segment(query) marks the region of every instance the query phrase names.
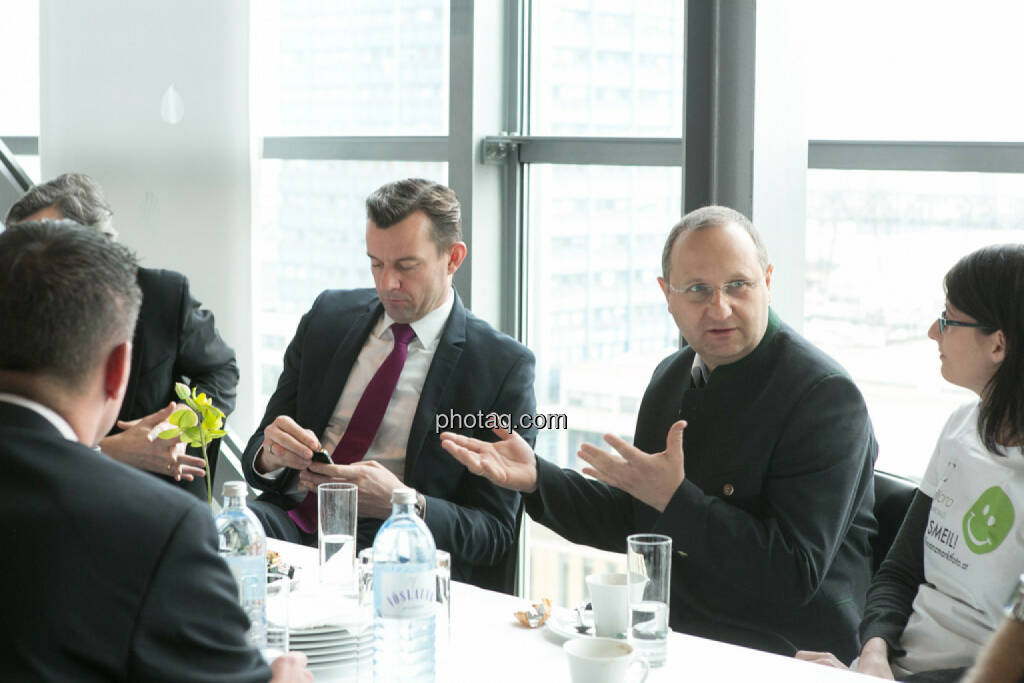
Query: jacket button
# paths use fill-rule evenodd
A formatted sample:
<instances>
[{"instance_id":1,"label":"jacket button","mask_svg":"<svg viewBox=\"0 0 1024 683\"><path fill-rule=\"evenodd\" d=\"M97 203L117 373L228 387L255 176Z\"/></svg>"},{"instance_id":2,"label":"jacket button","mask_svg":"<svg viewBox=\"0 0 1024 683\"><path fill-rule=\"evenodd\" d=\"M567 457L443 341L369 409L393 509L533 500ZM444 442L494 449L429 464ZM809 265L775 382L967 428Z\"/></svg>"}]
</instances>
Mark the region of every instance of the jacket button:
<instances>
[{"instance_id":1,"label":"jacket button","mask_svg":"<svg viewBox=\"0 0 1024 683\"><path fill-rule=\"evenodd\" d=\"M722 493L726 496L731 496L734 492L734 486L729 483L725 483L722 488Z\"/></svg>"}]
</instances>

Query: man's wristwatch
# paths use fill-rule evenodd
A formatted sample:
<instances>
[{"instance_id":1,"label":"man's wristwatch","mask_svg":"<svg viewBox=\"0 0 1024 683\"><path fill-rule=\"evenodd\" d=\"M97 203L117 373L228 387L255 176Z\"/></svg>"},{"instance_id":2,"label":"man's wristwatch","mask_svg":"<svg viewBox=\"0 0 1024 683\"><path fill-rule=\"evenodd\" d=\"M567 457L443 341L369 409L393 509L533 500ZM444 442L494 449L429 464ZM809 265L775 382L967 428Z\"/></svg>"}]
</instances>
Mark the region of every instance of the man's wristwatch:
<instances>
[{"instance_id":1,"label":"man's wristwatch","mask_svg":"<svg viewBox=\"0 0 1024 683\"><path fill-rule=\"evenodd\" d=\"M1005 616L1018 622L1024 623L1024 574L1021 574L1009 599L1005 607Z\"/></svg>"},{"instance_id":2,"label":"man's wristwatch","mask_svg":"<svg viewBox=\"0 0 1024 683\"><path fill-rule=\"evenodd\" d=\"M417 491L416 497L415 510L418 517L425 520L426 501L425 496Z\"/></svg>"}]
</instances>

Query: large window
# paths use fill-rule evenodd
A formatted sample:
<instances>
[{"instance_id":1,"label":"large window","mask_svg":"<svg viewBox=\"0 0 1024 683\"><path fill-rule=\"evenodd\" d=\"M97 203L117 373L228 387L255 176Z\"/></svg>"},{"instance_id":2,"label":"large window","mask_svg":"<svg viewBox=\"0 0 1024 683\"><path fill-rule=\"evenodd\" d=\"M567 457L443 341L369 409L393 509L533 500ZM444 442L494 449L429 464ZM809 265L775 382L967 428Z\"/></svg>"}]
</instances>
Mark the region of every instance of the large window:
<instances>
[{"instance_id":1,"label":"large window","mask_svg":"<svg viewBox=\"0 0 1024 683\"><path fill-rule=\"evenodd\" d=\"M631 441L640 400L655 364L676 347L678 335L657 282L664 237L680 215L682 179L679 153L663 167L641 167L637 148L627 138L661 138L678 150L682 128L683 4L673 0L625 2L558 0L533 3L527 39L529 96L524 123L532 135L560 137L553 147L561 163L529 163L525 167L526 244L526 342L536 354L538 412L567 415L567 430L541 430L535 447L539 455L564 467L579 468L576 452L584 441L605 447L602 436L610 432ZM573 605L585 598L584 575L625 564L621 555L573 545L539 524L528 525L529 595L550 597L557 605ZM593 138L618 139L622 147L606 154ZM527 138L522 145L536 149L549 142Z\"/></svg>"},{"instance_id":2,"label":"large window","mask_svg":"<svg viewBox=\"0 0 1024 683\"><path fill-rule=\"evenodd\" d=\"M608 447L601 438L610 432L632 442L636 415L645 386L657 362L673 350L679 337L657 282L664 236L679 216L681 176L679 168L642 168L619 166L537 165L530 168L530 258L528 344L536 355L538 413L567 415L567 430L541 430L535 447L539 455L562 466L578 469L582 464L575 455L582 442ZM548 596L568 606L582 600L583 576L616 556L571 544L535 523L530 530L531 595Z\"/></svg>"},{"instance_id":3,"label":"large window","mask_svg":"<svg viewBox=\"0 0 1024 683\"><path fill-rule=\"evenodd\" d=\"M978 397L941 379L936 344L927 338L927 330L943 306L942 276L959 258L977 248L993 243L1024 242L1024 171L1020 146L1024 133L1018 114L1024 104L1022 89L1007 86L1018 79L1016 66L1024 55L1014 30L1024 18L1024 8L1016 3L982 2L968 7L916 0L898 3L873 1L808 3L809 51L807 88L811 167L808 173L804 326L806 335L840 361L850 372L866 397L880 445L878 468L918 478L922 475L942 426L953 408ZM863 44L870 35L871 50L854 47Z\"/></svg>"},{"instance_id":4,"label":"large window","mask_svg":"<svg viewBox=\"0 0 1024 683\"><path fill-rule=\"evenodd\" d=\"M976 398L970 391L950 385L940 377L937 345L925 333L944 305L943 275L960 257L977 248L993 243L1024 242L1024 175L934 172L812 170L808 177L808 221L806 239L805 335L843 363L864 393L881 447L877 468L919 478L923 473L941 428L953 408Z\"/></svg>"},{"instance_id":5,"label":"large window","mask_svg":"<svg viewBox=\"0 0 1024 683\"><path fill-rule=\"evenodd\" d=\"M680 136L682 131L682 97L683 3L661 1L612 1L546 0L532 3L530 94L530 133L535 135L644 136Z\"/></svg>"},{"instance_id":6,"label":"large window","mask_svg":"<svg viewBox=\"0 0 1024 683\"><path fill-rule=\"evenodd\" d=\"M966 141L1024 141L1024 129L1020 114L1024 106L1024 89L1018 87L1020 65L1024 59L1024 47L1019 38L1019 30L1024 21L1024 4L1002 0L978 0L969 4L930 0L858 0L822 0L802 4L807 16L807 58L808 134L811 139Z\"/></svg>"},{"instance_id":7,"label":"large window","mask_svg":"<svg viewBox=\"0 0 1024 683\"><path fill-rule=\"evenodd\" d=\"M447 0L347 0L343 2L324 2L317 0L270 0L252 5L258 22L256 53L259 112L264 135L289 136L446 135L448 126L448 43L449 21Z\"/></svg>"},{"instance_id":8,"label":"large window","mask_svg":"<svg viewBox=\"0 0 1024 683\"><path fill-rule=\"evenodd\" d=\"M443 161L404 161L402 143L392 143L390 155L375 150L368 160L351 146L370 141L365 136L446 135L448 122L448 2L444 0L362 0L329 4L312 0L289 0L254 4L255 127L266 142L254 194L255 354L258 396L253 419L258 421L280 373L283 351L299 320L319 292L328 288L373 287L365 249L365 197L380 185L398 178L416 176L447 183L447 164Z\"/></svg>"}]
</instances>

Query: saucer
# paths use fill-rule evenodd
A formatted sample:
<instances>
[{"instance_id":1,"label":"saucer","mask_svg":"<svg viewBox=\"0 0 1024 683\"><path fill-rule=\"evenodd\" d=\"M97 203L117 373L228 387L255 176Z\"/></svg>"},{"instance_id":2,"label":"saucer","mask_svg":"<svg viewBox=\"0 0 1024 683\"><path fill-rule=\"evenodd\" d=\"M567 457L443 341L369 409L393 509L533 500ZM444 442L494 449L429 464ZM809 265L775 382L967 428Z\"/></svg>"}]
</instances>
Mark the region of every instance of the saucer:
<instances>
[{"instance_id":1,"label":"saucer","mask_svg":"<svg viewBox=\"0 0 1024 683\"><path fill-rule=\"evenodd\" d=\"M551 615L545 623L546 628L556 635L564 639L573 639L583 637L594 637L595 633L594 628L593 613L590 609L583 612L583 624L590 628L585 634L577 631L577 619L575 610L559 607L552 609Z\"/></svg>"}]
</instances>

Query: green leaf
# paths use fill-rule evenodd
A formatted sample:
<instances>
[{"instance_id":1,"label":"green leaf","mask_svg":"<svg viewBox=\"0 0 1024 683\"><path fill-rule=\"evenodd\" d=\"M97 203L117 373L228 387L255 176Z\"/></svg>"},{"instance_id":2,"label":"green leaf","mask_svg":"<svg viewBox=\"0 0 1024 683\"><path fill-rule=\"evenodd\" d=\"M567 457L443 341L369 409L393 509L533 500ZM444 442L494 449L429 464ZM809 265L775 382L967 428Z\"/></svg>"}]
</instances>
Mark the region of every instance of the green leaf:
<instances>
[{"instance_id":1,"label":"green leaf","mask_svg":"<svg viewBox=\"0 0 1024 683\"><path fill-rule=\"evenodd\" d=\"M183 400L187 399L190 395L189 387L183 383L177 382L175 385L175 392L179 399Z\"/></svg>"},{"instance_id":2,"label":"green leaf","mask_svg":"<svg viewBox=\"0 0 1024 683\"><path fill-rule=\"evenodd\" d=\"M190 441L190 445L198 447L204 445L202 441L200 431L198 427L190 427L182 430L184 437Z\"/></svg>"},{"instance_id":3,"label":"green leaf","mask_svg":"<svg viewBox=\"0 0 1024 683\"><path fill-rule=\"evenodd\" d=\"M171 425L181 426L181 420L183 416L191 412L188 408L180 408L172 413L167 420Z\"/></svg>"},{"instance_id":4,"label":"green leaf","mask_svg":"<svg viewBox=\"0 0 1024 683\"><path fill-rule=\"evenodd\" d=\"M177 438L181 433L181 429L177 428L168 429L161 432L156 436L160 439L167 440Z\"/></svg>"},{"instance_id":5,"label":"green leaf","mask_svg":"<svg viewBox=\"0 0 1024 683\"><path fill-rule=\"evenodd\" d=\"M185 408L183 414L180 416L178 424L183 428L195 427L198 423L198 416L191 410Z\"/></svg>"},{"instance_id":6,"label":"green leaf","mask_svg":"<svg viewBox=\"0 0 1024 683\"><path fill-rule=\"evenodd\" d=\"M221 438L227 434L226 430L217 429L208 433L207 435L211 440Z\"/></svg>"}]
</instances>

